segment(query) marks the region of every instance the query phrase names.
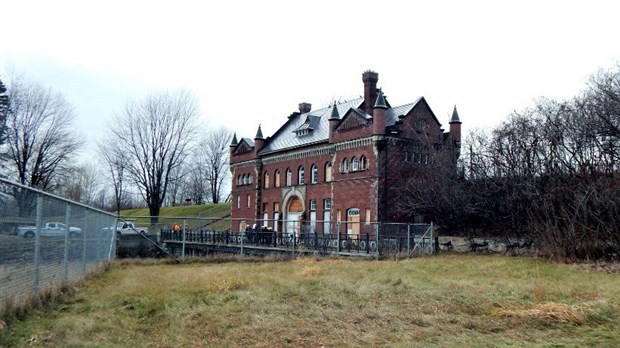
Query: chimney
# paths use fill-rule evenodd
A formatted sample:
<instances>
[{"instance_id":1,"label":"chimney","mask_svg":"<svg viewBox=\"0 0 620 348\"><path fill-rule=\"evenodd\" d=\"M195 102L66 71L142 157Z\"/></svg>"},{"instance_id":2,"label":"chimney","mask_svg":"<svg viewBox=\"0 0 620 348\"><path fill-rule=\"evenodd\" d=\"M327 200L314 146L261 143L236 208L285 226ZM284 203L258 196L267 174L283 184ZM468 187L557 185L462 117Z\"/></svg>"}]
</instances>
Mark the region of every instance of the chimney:
<instances>
[{"instance_id":1,"label":"chimney","mask_svg":"<svg viewBox=\"0 0 620 348\"><path fill-rule=\"evenodd\" d=\"M364 93L364 111L371 115L373 114L373 107L377 98L377 88L376 88L378 80L378 73L368 70L363 73Z\"/></svg>"},{"instance_id":2,"label":"chimney","mask_svg":"<svg viewBox=\"0 0 620 348\"><path fill-rule=\"evenodd\" d=\"M299 111L301 114L308 113L311 111L311 105L310 103L302 102L303 103L299 103Z\"/></svg>"}]
</instances>

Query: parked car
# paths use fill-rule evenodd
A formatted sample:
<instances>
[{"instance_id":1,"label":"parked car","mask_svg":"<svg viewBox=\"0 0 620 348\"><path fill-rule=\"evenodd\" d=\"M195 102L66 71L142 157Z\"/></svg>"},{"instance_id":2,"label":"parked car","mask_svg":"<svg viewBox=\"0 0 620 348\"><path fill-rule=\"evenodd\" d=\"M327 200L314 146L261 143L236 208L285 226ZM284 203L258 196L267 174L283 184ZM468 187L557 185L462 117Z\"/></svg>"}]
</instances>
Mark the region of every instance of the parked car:
<instances>
[{"instance_id":1,"label":"parked car","mask_svg":"<svg viewBox=\"0 0 620 348\"><path fill-rule=\"evenodd\" d=\"M139 227L135 226L134 222L128 221L124 221L126 222L119 222L116 227L116 230L117 236L128 235L133 235L138 234L147 235L148 233L148 228L146 227ZM106 231L110 229L106 227L106 228L102 229Z\"/></svg>"},{"instance_id":2,"label":"parked car","mask_svg":"<svg viewBox=\"0 0 620 348\"><path fill-rule=\"evenodd\" d=\"M47 222L41 229L40 236L64 236L67 230L66 224L57 222ZM36 234L37 228L36 226L25 226L17 228L17 234L26 238L34 238ZM69 237L75 237L80 236L82 232L81 228L75 227L69 227Z\"/></svg>"}]
</instances>

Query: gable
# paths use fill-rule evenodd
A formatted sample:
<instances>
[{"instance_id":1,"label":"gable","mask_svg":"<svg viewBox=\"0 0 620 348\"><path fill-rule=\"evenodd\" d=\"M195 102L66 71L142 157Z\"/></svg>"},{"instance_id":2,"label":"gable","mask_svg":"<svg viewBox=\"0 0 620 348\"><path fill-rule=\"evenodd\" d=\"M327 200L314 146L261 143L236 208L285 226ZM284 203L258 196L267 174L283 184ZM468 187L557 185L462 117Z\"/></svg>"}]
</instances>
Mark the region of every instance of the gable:
<instances>
[{"instance_id":1,"label":"gable","mask_svg":"<svg viewBox=\"0 0 620 348\"><path fill-rule=\"evenodd\" d=\"M441 128L441 124L428 104L424 98L422 97L405 116L404 118L422 119L427 121L429 123L429 127L431 122L435 124L439 128Z\"/></svg>"},{"instance_id":2,"label":"gable","mask_svg":"<svg viewBox=\"0 0 620 348\"><path fill-rule=\"evenodd\" d=\"M246 153L254 151L253 150L253 146L251 146L244 140L242 140L235 149L234 154L237 155Z\"/></svg>"},{"instance_id":3,"label":"gable","mask_svg":"<svg viewBox=\"0 0 620 348\"><path fill-rule=\"evenodd\" d=\"M372 124L372 118L368 115L366 115L358 110L351 108L345 115L340 122L336 128L336 132L345 132L371 126Z\"/></svg>"}]
</instances>

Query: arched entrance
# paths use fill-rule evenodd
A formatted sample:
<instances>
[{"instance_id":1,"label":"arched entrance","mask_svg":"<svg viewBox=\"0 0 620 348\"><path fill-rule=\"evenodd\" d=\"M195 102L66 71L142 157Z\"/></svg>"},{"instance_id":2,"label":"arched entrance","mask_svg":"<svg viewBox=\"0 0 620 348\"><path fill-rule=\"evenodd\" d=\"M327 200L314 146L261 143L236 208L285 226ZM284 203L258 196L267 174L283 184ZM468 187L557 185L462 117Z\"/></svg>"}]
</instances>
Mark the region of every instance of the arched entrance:
<instances>
[{"instance_id":1,"label":"arched entrance","mask_svg":"<svg viewBox=\"0 0 620 348\"><path fill-rule=\"evenodd\" d=\"M286 232L290 234L294 233L298 237L300 232L301 226L301 221L304 209L303 208L303 204L300 198L295 196L290 199L287 209L286 226Z\"/></svg>"}]
</instances>

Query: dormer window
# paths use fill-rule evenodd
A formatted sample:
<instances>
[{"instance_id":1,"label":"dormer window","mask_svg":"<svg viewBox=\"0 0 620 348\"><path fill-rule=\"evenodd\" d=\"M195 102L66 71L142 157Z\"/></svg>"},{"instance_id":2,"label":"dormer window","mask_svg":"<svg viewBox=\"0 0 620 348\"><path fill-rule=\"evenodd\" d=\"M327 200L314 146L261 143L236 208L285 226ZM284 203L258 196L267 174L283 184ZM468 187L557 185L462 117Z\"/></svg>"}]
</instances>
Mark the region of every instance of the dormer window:
<instances>
[{"instance_id":1,"label":"dormer window","mask_svg":"<svg viewBox=\"0 0 620 348\"><path fill-rule=\"evenodd\" d=\"M293 131L298 137L310 134L314 129L316 129L319 123L321 117L317 116L309 115L306 119L303 124Z\"/></svg>"}]
</instances>

